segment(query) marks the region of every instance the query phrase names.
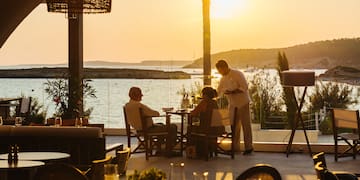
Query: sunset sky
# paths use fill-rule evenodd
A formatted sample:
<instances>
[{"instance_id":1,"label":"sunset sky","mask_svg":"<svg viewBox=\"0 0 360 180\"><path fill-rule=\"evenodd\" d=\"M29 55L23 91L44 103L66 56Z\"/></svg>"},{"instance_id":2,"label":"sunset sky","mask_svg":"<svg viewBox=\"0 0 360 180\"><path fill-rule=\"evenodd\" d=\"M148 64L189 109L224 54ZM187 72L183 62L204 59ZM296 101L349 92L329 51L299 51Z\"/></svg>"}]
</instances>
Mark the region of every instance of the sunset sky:
<instances>
[{"instance_id":1,"label":"sunset sky","mask_svg":"<svg viewBox=\"0 0 360 180\"><path fill-rule=\"evenodd\" d=\"M108 14L84 15L84 61L97 60L123 62L139 62L143 60L192 60L202 56L202 0L112 0L112 12ZM314 41L335 39L360 37L360 0L212 0L211 15L211 49L212 53L244 48L269 48L286 47ZM47 12L46 4L41 4L23 21L8 39L0 50L0 65L35 64L48 64L67 63L68 52L67 35L67 20L64 14Z\"/></svg>"}]
</instances>

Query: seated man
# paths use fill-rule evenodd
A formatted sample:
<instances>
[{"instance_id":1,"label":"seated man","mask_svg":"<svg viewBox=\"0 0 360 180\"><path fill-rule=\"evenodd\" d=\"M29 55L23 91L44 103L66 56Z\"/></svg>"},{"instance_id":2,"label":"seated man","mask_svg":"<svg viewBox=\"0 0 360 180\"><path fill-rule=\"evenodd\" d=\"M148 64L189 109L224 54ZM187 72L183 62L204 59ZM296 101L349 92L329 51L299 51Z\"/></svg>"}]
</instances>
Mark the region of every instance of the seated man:
<instances>
[{"instance_id":1,"label":"seated man","mask_svg":"<svg viewBox=\"0 0 360 180\"><path fill-rule=\"evenodd\" d=\"M152 118L150 117L155 117L160 115L158 111L156 111L141 103L142 97L143 95L140 88L136 87L131 87L129 91L129 95L130 99L128 103L125 106L127 118L129 122L130 125L137 130L141 130L142 129L142 125L140 116L139 111L140 107L143 111L144 115L148 117L146 123L146 127L149 133L150 132L167 132L167 127L163 124L154 124ZM176 144L177 134L177 126L174 124L170 124L170 130L167 137L166 142L166 149L171 151Z\"/></svg>"}]
</instances>

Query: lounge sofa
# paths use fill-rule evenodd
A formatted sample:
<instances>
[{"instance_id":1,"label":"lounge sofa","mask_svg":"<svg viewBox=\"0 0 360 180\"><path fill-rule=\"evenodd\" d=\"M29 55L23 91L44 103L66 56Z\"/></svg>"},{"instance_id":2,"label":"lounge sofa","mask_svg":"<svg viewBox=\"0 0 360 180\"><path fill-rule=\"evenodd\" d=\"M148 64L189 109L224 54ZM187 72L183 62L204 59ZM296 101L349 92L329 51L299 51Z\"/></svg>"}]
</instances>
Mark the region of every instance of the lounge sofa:
<instances>
[{"instance_id":1,"label":"lounge sofa","mask_svg":"<svg viewBox=\"0 0 360 180\"><path fill-rule=\"evenodd\" d=\"M101 159L105 158L105 139L102 134L101 128L95 127L64 127L42 126L0 126L0 153L7 153L10 145L16 144L20 147L20 151L52 151L69 153L71 156L69 162L75 165L84 165L91 164L91 160Z\"/></svg>"}]
</instances>

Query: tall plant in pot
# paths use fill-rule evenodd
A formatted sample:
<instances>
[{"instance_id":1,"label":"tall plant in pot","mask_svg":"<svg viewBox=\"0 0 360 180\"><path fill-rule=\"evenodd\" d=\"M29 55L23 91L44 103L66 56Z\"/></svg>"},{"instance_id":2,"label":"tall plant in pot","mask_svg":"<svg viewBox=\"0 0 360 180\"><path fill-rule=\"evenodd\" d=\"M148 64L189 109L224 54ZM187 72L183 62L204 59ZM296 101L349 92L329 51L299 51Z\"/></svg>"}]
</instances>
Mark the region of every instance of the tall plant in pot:
<instances>
[{"instance_id":1,"label":"tall plant in pot","mask_svg":"<svg viewBox=\"0 0 360 180\"><path fill-rule=\"evenodd\" d=\"M79 111L78 109L69 109L68 102L69 97L69 93L68 82L64 79L57 79L53 80L48 80L44 83L45 87L45 91L48 95L48 99L50 97L55 104L55 111L54 116L59 116L65 119L70 118L71 118L70 114L76 113L78 118L80 116ZM90 85L91 80L84 80L83 85L83 98L96 98L96 94L95 96L96 91L91 84ZM89 116L92 111L93 107L85 109L84 112L83 116Z\"/></svg>"}]
</instances>

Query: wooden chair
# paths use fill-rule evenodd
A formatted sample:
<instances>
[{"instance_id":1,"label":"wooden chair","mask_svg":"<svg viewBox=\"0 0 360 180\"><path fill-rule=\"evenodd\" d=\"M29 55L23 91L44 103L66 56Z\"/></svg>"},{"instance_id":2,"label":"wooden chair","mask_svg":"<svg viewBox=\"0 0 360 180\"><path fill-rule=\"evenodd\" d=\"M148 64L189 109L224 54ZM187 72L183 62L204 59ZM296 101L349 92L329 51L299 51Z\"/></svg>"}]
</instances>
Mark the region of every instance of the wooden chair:
<instances>
[{"instance_id":1,"label":"wooden chair","mask_svg":"<svg viewBox=\"0 0 360 180\"><path fill-rule=\"evenodd\" d=\"M230 155L232 159L234 159L235 153L235 139L234 141L235 135L236 125L237 124L232 122L236 121L237 115L237 109L235 106L233 117L231 118L229 113L227 116L213 116L218 113L216 111L213 111L212 120L213 123L217 117L222 123L223 121L223 126L224 125L230 126L230 132L227 132L218 137L217 148L216 153L224 154L226 155ZM229 150L222 148L221 144L226 141L229 141L230 139L231 145ZM221 115L223 115L223 113L219 113ZM230 121L228 122L224 122L225 121Z\"/></svg>"},{"instance_id":2,"label":"wooden chair","mask_svg":"<svg viewBox=\"0 0 360 180\"><path fill-rule=\"evenodd\" d=\"M19 99L19 106L16 107L15 112L16 116L19 117L25 117L25 118L29 116L31 111L31 99L32 101L31 97L27 98L25 97L23 97Z\"/></svg>"},{"instance_id":3,"label":"wooden chair","mask_svg":"<svg viewBox=\"0 0 360 180\"><path fill-rule=\"evenodd\" d=\"M39 168L37 170L34 176L34 179L39 180L88 180L87 178L80 170L73 166L68 164L63 164L58 163L54 164L46 164L46 165Z\"/></svg>"},{"instance_id":4,"label":"wooden chair","mask_svg":"<svg viewBox=\"0 0 360 180\"><path fill-rule=\"evenodd\" d=\"M314 167L317 175L317 179L320 180L339 180L336 175L323 166L322 162L320 161L321 162L317 162Z\"/></svg>"},{"instance_id":5,"label":"wooden chair","mask_svg":"<svg viewBox=\"0 0 360 180\"><path fill-rule=\"evenodd\" d=\"M143 137L145 149L145 152L146 160L148 160L150 156L155 156L160 155L162 154L154 154L154 152L152 151L156 150L159 152L163 151L162 150L162 144L164 144L164 140L167 138L168 134L169 131L170 133L170 122L169 115L166 116L166 121L167 131L163 132L149 132L147 128L142 128L142 130L137 132L138 135ZM142 109L139 109L141 119L142 123L142 127L146 127L146 122L148 117L145 116Z\"/></svg>"},{"instance_id":6,"label":"wooden chair","mask_svg":"<svg viewBox=\"0 0 360 180\"><path fill-rule=\"evenodd\" d=\"M113 164L117 164L118 166L118 171L120 175L124 175L126 172L128 162L129 158L130 158L131 152L130 148L126 148L123 150L118 150L117 149L115 158L112 159L111 163Z\"/></svg>"},{"instance_id":7,"label":"wooden chair","mask_svg":"<svg viewBox=\"0 0 360 180\"><path fill-rule=\"evenodd\" d=\"M137 138L138 142L138 145L133 149L131 153L140 153L145 152L144 143L140 136L137 136L136 131L135 129L131 127L128 121L125 107L124 105L123 110L124 118L126 130L127 139L128 147L129 148L131 149L131 138Z\"/></svg>"},{"instance_id":8,"label":"wooden chair","mask_svg":"<svg viewBox=\"0 0 360 180\"><path fill-rule=\"evenodd\" d=\"M236 117L237 108L235 108L234 113L231 119L230 114L227 109L214 109L212 112L210 123L206 123L206 126L204 127L204 131L199 132L193 131L194 127L191 119L189 131L190 142L192 140L204 142L203 153L206 161L207 160L214 155L212 154L215 153L215 155L220 154L230 155L232 159L234 159L235 153L234 135L235 131L235 123L231 123L236 119ZM217 126L230 126L230 132L217 133L213 133L212 128ZM230 149L225 149L221 144L226 141L231 141Z\"/></svg>"},{"instance_id":9,"label":"wooden chair","mask_svg":"<svg viewBox=\"0 0 360 180\"><path fill-rule=\"evenodd\" d=\"M166 139L167 136L170 129L170 115L166 115L166 125L168 130L165 132L148 132L148 128L141 128L141 130L132 131L131 127L128 120L126 111L126 107L124 107L125 122L128 141L128 147L131 148L131 138L135 136L138 140L138 146L131 152L135 153L142 148L145 151L138 151L141 152L145 152L146 161L147 160L148 160L150 156L154 156L158 155L152 152L155 150L160 152L162 147L163 142L162 140ZM146 127L146 122L148 117L145 116L142 109L140 107L139 112L142 127Z\"/></svg>"},{"instance_id":10,"label":"wooden chair","mask_svg":"<svg viewBox=\"0 0 360 180\"><path fill-rule=\"evenodd\" d=\"M357 175L353 173L345 171L331 171L327 169L326 161L324 152L320 152L316 154L315 154L312 156L314 164L314 166L318 179L322 180L333 179L337 179L335 178L342 180L340 179L353 180L357 180Z\"/></svg>"},{"instance_id":11,"label":"wooden chair","mask_svg":"<svg viewBox=\"0 0 360 180\"><path fill-rule=\"evenodd\" d=\"M322 162L322 166L325 167L327 167L326 163L325 154L324 152L320 152L316 154L315 154L312 156L314 164L315 166L318 162Z\"/></svg>"},{"instance_id":12,"label":"wooden chair","mask_svg":"<svg viewBox=\"0 0 360 180\"><path fill-rule=\"evenodd\" d=\"M360 130L359 132L360 126L359 111L357 110L351 110L339 109L333 108L335 109L331 109L332 115L332 120L334 139L335 144L334 149L335 147L334 153L335 161L338 161L338 158L343 157L352 156L354 160L355 159L358 152L357 146L358 146L360 142L359 136ZM341 152L339 152L338 143L340 141L344 141L349 146L345 151ZM349 132L344 132L346 130Z\"/></svg>"},{"instance_id":13,"label":"wooden chair","mask_svg":"<svg viewBox=\"0 0 360 180\"><path fill-rule=\"evenodd\" d=\"M265 180L281 180L282 178L278 170L270 165L266 164L258 164L246 170L239 175L236 179L237 180L260 179Z\"/></svg>"},{"instance_id":14,"label":"wooden chair","mask_svg":"<svg viewBox=\"0 0 360 180\"><path fill-rule=\"evenodd\" d=\"M104 175L104 165L107 164L111 163L112 158L111 156L107 156L103 159L97 160L92 161L91 167L87 170L82 173L90 180L94 180L103 179Z\"/></svg>"}]
</instances>

